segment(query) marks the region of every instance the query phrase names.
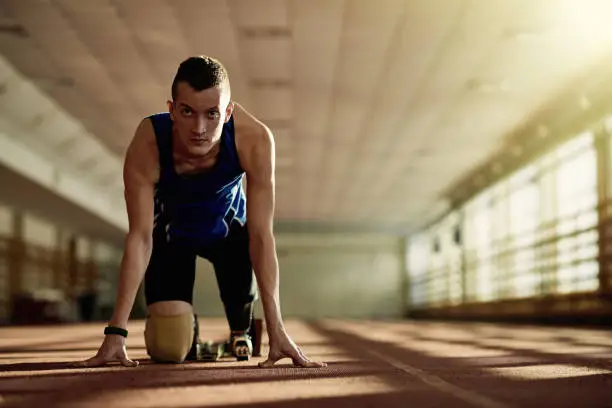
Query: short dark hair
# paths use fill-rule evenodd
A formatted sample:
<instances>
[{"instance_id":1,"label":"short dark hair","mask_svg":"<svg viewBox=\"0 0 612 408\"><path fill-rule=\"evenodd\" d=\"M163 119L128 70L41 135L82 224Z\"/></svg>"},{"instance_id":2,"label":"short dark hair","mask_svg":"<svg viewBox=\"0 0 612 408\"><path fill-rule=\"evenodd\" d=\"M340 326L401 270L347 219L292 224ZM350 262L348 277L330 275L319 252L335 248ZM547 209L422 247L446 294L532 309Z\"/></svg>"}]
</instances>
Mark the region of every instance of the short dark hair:
<instances>
[{"instance_id":1,"label":"short dark hair","mask_svg":"<svg viewBox=\"0 0 612 408\"><path fill-rule=\"evenodd\" d=\"M228 79L227 71L221 62L209 56L194 56L186 59L180 64L172 84L172 98L175 99L179 82L187 82L194 90L199 91L221 85Z\"/></svg>"}]
</instances>

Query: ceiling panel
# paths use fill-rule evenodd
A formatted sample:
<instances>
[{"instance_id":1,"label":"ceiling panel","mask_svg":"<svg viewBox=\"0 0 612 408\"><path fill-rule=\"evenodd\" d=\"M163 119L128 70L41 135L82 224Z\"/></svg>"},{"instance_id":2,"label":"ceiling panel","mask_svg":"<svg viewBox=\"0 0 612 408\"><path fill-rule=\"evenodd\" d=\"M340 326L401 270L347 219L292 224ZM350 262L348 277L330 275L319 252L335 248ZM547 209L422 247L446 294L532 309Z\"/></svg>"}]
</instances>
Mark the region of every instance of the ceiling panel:
<instances>
[{"instance_id":1,"label":"ceiling panel","mask_svg":"<svg viewBox=\"0 0 612 408\"><path fill-rule=\"evenodd\" d=\"M272 128L271 131L273 135L274 139L276 152L277 156L282 157L293 156L294 139L291 130L286 128Z\"/></svg>"},{"instance_id":2,"label":"ceiling panel","mask_svg":"<svg viewBox=\"0 0 612 408\"><path fill-rule=\"evenodd\" d=\"M179 27L184 35L188 56L195 55L209 55L221 60L231 76L232 92L232 97L240 101L244 106L251 108L251 97L248 85L248 77L243 64L239 41L240 33L236 30L235 22L232 18L232 13L226 1L216 0L175 0L167 3L172 5L173 15L177 17Z\"/></svg>"},{"instance_id":3,"label":"ceiling panel","mask_svg":"<svg viewBox=\"0 0 612 408\"><path fill-rule=\"evenodd\" d=\"M267 27L289 27L287 8L287 1L283 0L229 0L228 2L232 10L234 16L234 20L237 26L242 27L254 28Z\"/></svg>"},{"instance_id":4,"label":"ceiling panel","mask_svg":"<svg viewBox=\"0 0 612 408\"><path fill-rule=\"evenodd\" d=\"M278 121L291 120L293 116L293 96L291 90L271 87L272 88L263 87L254 89L252 92L254 102L254 108L250 109L258 116L260 120L267 121Z\"/></svg>"},{"instance_id":5,"label":"ceiling panel","mask_svg":"<svg viewBox=\"0 0 612 408\"><path fill-rule=\"evenodd\" d=\"M456 107L461 105L459 99L468 83L482 65L488 61L492 51L497 45L507 22L511 15L516 12L516 6L510 2L493 2L484 4L470 3L462 9L440 50L435 61L429 68L415 96L405 107L405 115L392 132L397 137L385 139L378 162L371 163L377 170L365 174L361 181L362 185L373 185L372 196L377 197L388 191L389 187L396 177L381 177L381 175L395 175L402 168L397 165L405 155L405 149L398 149L398 145L409 145L415 148L431 148L431 141L438 123L446 120L446 116ZM432 178L427 181L436 190L442 190L443 180ZM376 182L379 178L384 182ZM482 154L492 154L490 151Z\"/></svg>"},{"instance_id":6,"label":"ceiling panel","mask_svg":"<svg viewBox=\"0 0 612 408\"><path fill-rule=\"evenodd\" d=\"M336 70L335 95L333 101L327 138L326 148L322 151L319 172L321 184L317 193L324 197L331 197L328 191L336 191L338 184L325 176L335 158L333 152L337 145L354 143L369 116L366 112L374 107L377 87L384 78L384 71L389 62L389 57L394 54L394 36L402 27L406 3L402 1L388 1L383 8L376 3L367 0L349 1L345 8L343 29L338 56L339 62ZM324 207L323 213L335 207L334 200L325 200L315 205Z\"/></svg>"},{"instance_id":7,"label":"ceiling panel","mask_svg":"<svg viewBox=\"0 0 612 408\"><path fill-rule=\"evenodd\" d=\"M300 114L296 119L296 132L309 140L322 138L325 133L331 110L331 99L334 92L333 86L340 43L340 35L343 25L344 1L338 1L314 0L307 3L300 0L296 0L291 3L293 21L293 68L295 72L294 87L296 95L296 107Z\"/></svg>"},{"instance_id":8,"label":"ceiling panel","mask_svg":"<svg viewBox=\"0 0 612 408\"><path fill-rule=\"evenodd\" d=\"M229 70L234 99L261 118L275 134L277 154L277 218L284 220L337 220L387 223L420 220L453 182L506 144L509 137L574 79L582 75L612 50L612 30L606 19L612 10L609 2L590 0L496 0L492 1L436 0L425 2L350 0L87 0L5 0L0 3L0 54L81 126L53 117L53 107L41 103L25 114L22 110L33 93L8 87L0 77L0 91L9 96L2 101L4 129L28 129L27 140L45 139L49 146L59 146L58 160L80 162L98 182L116 186L121 183L119 170L124 151L141 116L165 110L177 64L188 56L206 54L219 58ZM114 159L88 159L97 147L79 139L88 131L114 152Z\"/></svg>"},{"instance_id":9,"label":"ceiling panel","mask_svg":"<svg viewBox=\"0 0 612 408\"><path fill-rule=\"evenodd\" d=\"M58 7L66 20L68 25L79 33L78 37L95 61L104 61L104 68L107 74L118 88L118 96L140 117L147 115L150 108L150 101L155 100L163 101L167 94L158 81L150 63L144 58L141 50L135 40L127 21L121 18L117 10L110 3L102 1L91 3L75 0L57 0ZM113 47L108 44L121 44L121 47Z\"/></svg>"},{"instance_id":10,"label":"ceiling panel","mask_svg":"<svg viewBox=\"0 0 612 408\"><path fill-rule=\"evenodd\" d=\"M242 43L241 47L243 56L242 60L251 84L256 86L270 84L290 84L292 78L291 41L289 37L281 36L281 38L274 37L270 38L245 38Z\"/></svg>"},{"instance_id":11,"label":"ceiling panel","mask_svg":"<svg viewBox=\"0 0 612 408\"><path fill-rule=\"evenodd\" d=\"M341 45L341 35L344 23L345 1L314 0L307 2L292 0L289 8L292 19L293 58L294 78L295 124L296 169L299 173L300 189L296 197L293 217L301 219L308 218L319 183L316 174L323 154L324 140L328 133L333 107L332 103L335 91L334 79L337 75L338 55Z\"/></svg>"},{"instance_id":12,"label":"ceiling panel","mask_svg":"<svg viewBox=\"0 0 612 408\"><path fill-rule=\"evenodd\" d=\"M172 4L178 4L178 2L169 2L165 0L131 0L129 1L114 1L115 12L125 25L131 29L131 35L134 46L147 64L147 69L156 77L157 85L165 89L164 98L168 98L170 94L170 82L177 69L178 63L190 55L190 46L187 40L185 31L179 22Z\"/></svg>"},{"instance_id":13,"label":"ceiling panel","mask_svg":"<svg viewBox=\"0 0 612 408\"><path fill-rule=\"evenodd\" d=\"M396 143L400 140L413 146L418 146L421 139L420 131L410 129L403 132L398 131L398 125L411 115L426 123L434 121L437 114L436 110L443 105L447 93L446 89L428 89L428 76L432 74L431 70L437 65L444 64L440 59L444 57L447 49L454 36L456 26L465 11L467 1L448 1L443 3L436 2L429 6L422 4L406 9L403 24L399 30L392 46L395 51L390 54L390 60L377 94L374 98L371 109L360 133L358 141L349 151L350 156L361 165L354 168L346 168L344 179L352 178L359 186L367 186L378 172L379 161L391 163L389 155L389 141ZM431 106L425 100L431 91L435 92ZM353 183L346 182L345 187L353 186Z\"/></svg>"},{"instance_id":14,"label":"ceiling panel","mask_svg":"<svg viewBox=\"0 0 612 408\"><path fill-rule=\"evenodd\" d=\"M465 9L467 2L452 0L443 2L435 1L433 6L422 3L414 3L421 6L411 7L406 11L403 24L393 45L394 52L390 54L390 60L372 107L371 119L365 122L359 142L354 145L354 153L360 156L380 155L386 146L378 135L388 135L392 137L399 122L405 119L406 113L412 110L407 104L417 103L416 97L425 89L427 76L431 67L437 63L453 35L455 26ZM409 141L414 139L397 133L396 137ZM442 99L445 92L443 90L437 98Z\"/></svg>"},{"instance_id":15,"label":"ceiling panel","mask_svg":"<svg viewBox=\"0 0 612 408\"><path fill-rule=\"evenodd\" d=\"M48 70L39 72L43 79L38 78L38 83L47 81L47 85L40 88L49 93L64 109L83 121L86 127L95 132L110 148L117 148L116 136L121 132L117 122L117 113L131 112L131 107L123 102L119 88L108 75L104 63L96 60L90 53L88 47L79 39L79 33L70 23L62 8L48 2L36 2L36 7L32 7L32 2L6 1L1 5L23 29L25 33L24 37L30 42L32 48L36 49L45 59L43 66ZM105 119L101 121L99 112L105 112ZM12 56L10 52L4 55L12 62ZM18 66L15 67L22 72L27 72Z\"/></svg>"}]
</instances>

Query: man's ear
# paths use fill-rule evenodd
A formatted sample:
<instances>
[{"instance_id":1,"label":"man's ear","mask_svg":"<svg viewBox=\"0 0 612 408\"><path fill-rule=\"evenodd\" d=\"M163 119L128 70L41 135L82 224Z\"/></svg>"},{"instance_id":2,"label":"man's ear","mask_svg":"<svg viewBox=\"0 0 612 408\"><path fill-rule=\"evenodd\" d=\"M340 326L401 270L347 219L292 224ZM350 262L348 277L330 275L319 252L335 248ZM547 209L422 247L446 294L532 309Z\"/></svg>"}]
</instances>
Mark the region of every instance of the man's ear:
<instances>
[{"instance_id":1,"label":"man's ear","mask_svg":"<svg viewBox=\"0 0 612 408\"><path fill-rule=\"evenodd\" d=\"M171 119L174 121L174 105L173 101L169 100L167 102L168 110L170 114Z\"/></svg>"},{"instance_id":2,"label":"man's ear","mask_svg":"<svg viewBox=\"0 0 612 408\"><path fill-rule=\"evenodd\" d=\"M231 101L230 101L227 106L226 111L225 123L227 123L230 119L233 113L235 106L235 104Z\"/></svg>"}]
</instances>

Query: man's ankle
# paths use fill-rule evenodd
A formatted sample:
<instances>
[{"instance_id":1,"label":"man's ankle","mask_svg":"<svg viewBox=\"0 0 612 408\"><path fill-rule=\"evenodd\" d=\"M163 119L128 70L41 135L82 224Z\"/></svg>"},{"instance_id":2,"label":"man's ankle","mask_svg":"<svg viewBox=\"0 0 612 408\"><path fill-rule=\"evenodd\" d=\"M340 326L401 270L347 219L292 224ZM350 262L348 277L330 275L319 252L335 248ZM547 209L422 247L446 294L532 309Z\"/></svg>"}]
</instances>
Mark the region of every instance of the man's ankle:
<instances>
[{"instance_id":1,"label":"man's ankle","mask_svg":"<svg viewBox=\"0 0 612 408\"><path fill-rule=\"evenodd\" d=\"M237 337L242 337L248 335L248 329L244 329L246 330L231 330L231 332L230 334L232 338Z\"/></svg>"}]
</instances>

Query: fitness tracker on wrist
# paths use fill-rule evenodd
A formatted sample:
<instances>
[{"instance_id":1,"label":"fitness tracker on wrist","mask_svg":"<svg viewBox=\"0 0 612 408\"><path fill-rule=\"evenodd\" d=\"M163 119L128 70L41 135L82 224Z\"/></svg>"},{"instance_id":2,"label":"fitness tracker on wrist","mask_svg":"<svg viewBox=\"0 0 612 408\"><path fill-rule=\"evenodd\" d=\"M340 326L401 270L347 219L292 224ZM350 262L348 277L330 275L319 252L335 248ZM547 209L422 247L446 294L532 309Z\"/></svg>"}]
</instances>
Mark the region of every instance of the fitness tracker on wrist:
<instances>
[{"instance_id":1,"label":"fitness tracker on wrist","mask_svg":"<svg viewBox=\"0 0 612 408\"><path fill-rule=\"evenodd\" d=\"M106 335L110 334L114 334L122 336L127 338L128 334L128 331L124 329L112 326L107 326L104 330L104 334Z\"/></svg>"}]
</instances>

